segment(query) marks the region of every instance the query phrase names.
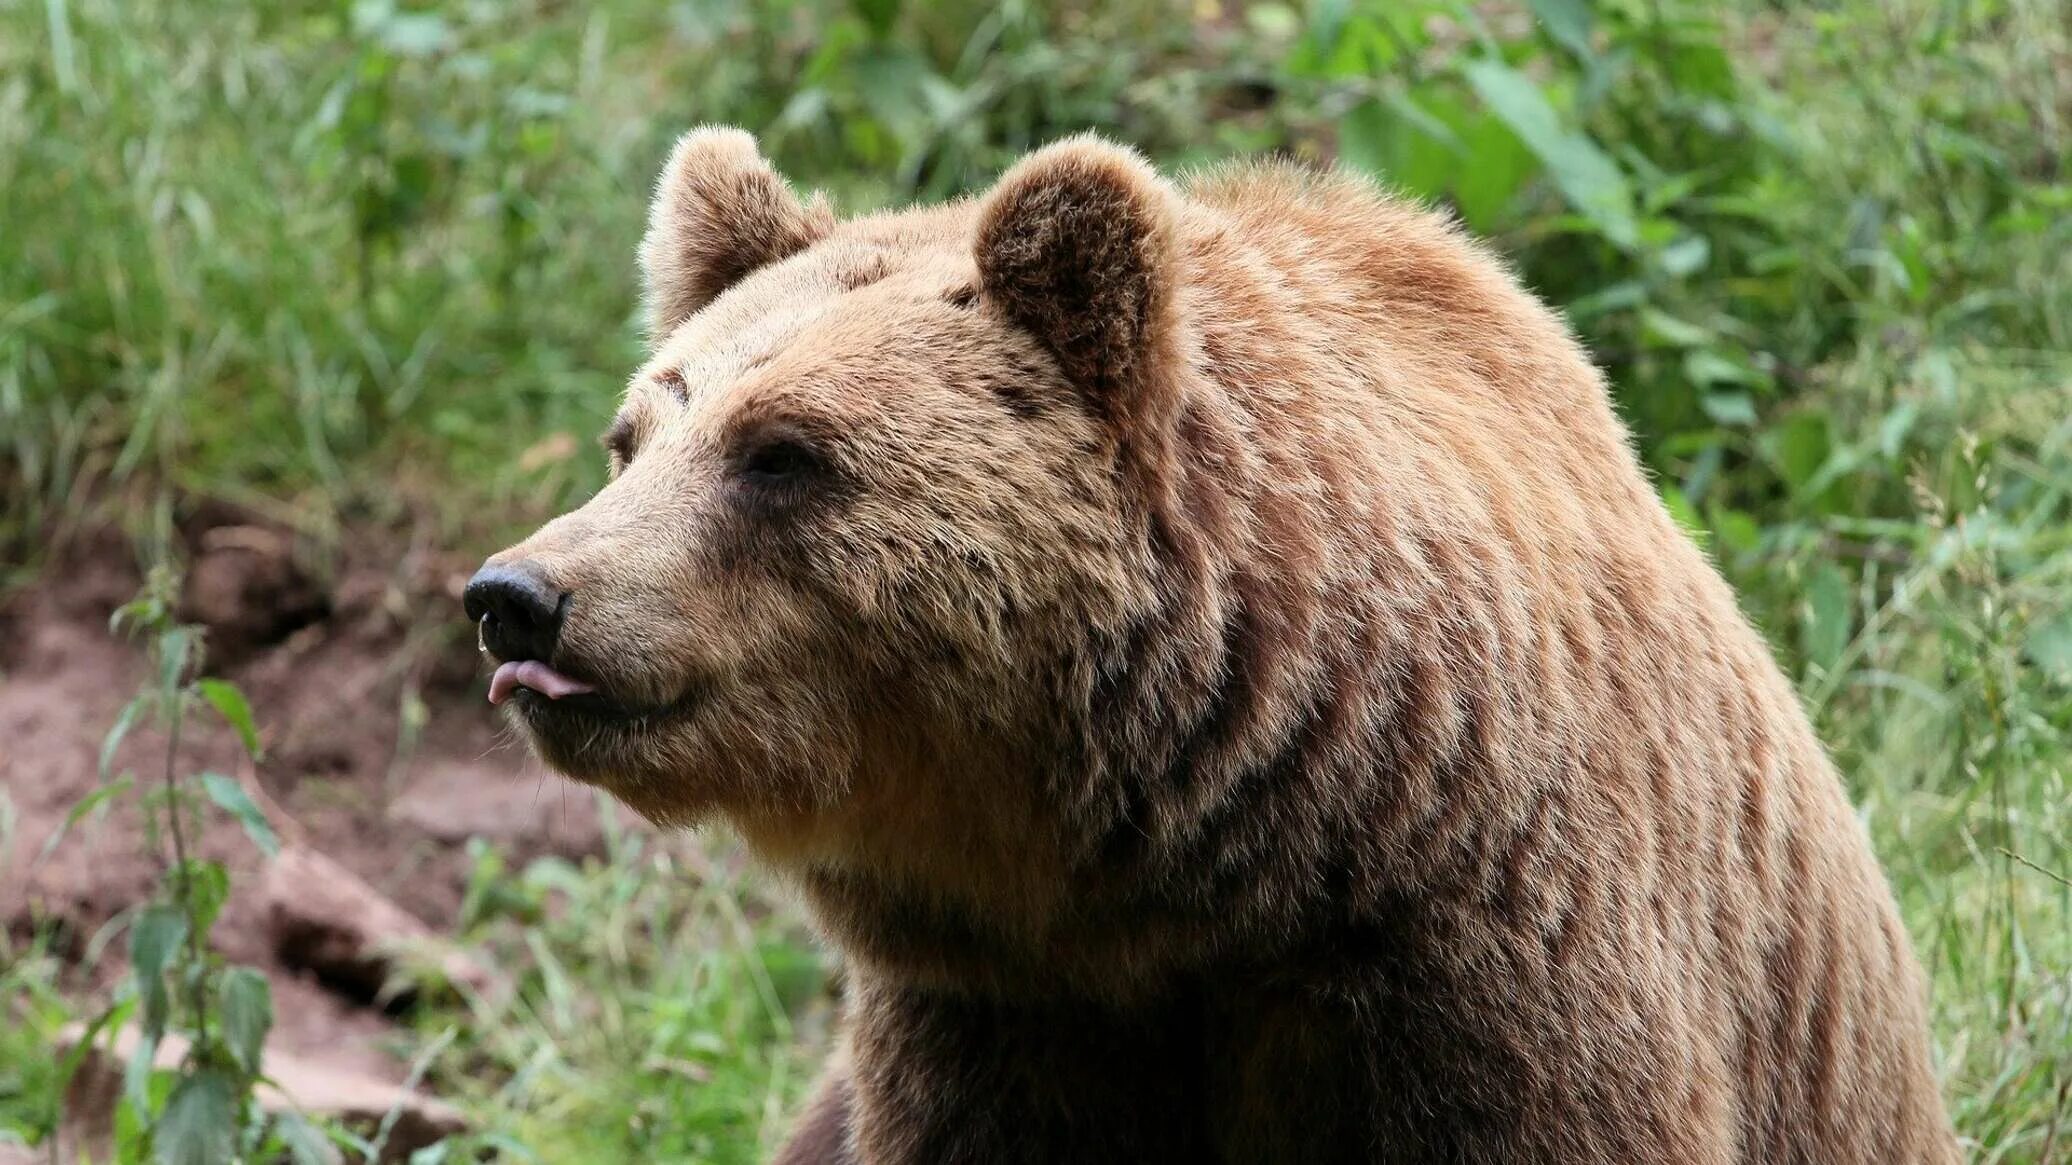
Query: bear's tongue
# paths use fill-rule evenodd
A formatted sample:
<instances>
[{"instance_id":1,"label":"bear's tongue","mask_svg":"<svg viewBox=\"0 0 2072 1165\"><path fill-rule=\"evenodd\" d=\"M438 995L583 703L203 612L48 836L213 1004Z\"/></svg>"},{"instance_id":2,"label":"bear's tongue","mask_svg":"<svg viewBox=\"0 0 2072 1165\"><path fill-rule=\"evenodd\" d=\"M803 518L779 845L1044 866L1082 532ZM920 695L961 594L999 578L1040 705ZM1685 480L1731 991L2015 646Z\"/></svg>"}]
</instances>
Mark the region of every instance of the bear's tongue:
<instances>
[{"instance_id":1,"label":"bear's tongue","mask_svg":"<svg viewBox=\"0 0 2072 1165\"><path fill-rule=\"evenodd\" d=\"M534 660L503 662L492 675L488 698L493 705L500 705L519 687L528 688L554 699L593 692L592 686L563 675L542 662Z\"/></svg>"}]
</instances>

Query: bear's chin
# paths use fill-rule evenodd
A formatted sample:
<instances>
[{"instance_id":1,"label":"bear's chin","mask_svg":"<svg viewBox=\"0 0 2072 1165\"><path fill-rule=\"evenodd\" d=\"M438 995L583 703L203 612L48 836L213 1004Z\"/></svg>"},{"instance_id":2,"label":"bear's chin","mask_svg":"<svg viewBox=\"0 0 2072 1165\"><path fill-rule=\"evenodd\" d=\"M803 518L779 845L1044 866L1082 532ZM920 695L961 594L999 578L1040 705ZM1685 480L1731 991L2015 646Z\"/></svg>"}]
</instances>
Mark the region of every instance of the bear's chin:
<instances>
[{"instance_id":1,"label":"bear's chin","mask_svg":"<svg viewBox=\"0 0 2072 1165\"><path fill-rule=\"evenodd\" d=\"M726 752L699 730L697 704L687 699L662 708L630 710L588 697L551 698L523 690L506 703L508 718L524 733L536 756L562 776L604 791L657 826L698 826L727 811L760 804L769 799L768 781L723 760Z\"/></svg>"},{"instance_id":2,"label":"bear's chin","mask_svg":"<svg viewBox=\"0 0 2072 1165\"><path fill-rule=\"evenodd\" d=\"M661 708L632 710L587 695L554 699L522 689L506 705L511 721L524 732L535 753L554 770L571 779L618 794L620 785L653 785L650 772L657 757L681 750L680 740L696 710L687 701Z\"/></svg>"}]
</instances>

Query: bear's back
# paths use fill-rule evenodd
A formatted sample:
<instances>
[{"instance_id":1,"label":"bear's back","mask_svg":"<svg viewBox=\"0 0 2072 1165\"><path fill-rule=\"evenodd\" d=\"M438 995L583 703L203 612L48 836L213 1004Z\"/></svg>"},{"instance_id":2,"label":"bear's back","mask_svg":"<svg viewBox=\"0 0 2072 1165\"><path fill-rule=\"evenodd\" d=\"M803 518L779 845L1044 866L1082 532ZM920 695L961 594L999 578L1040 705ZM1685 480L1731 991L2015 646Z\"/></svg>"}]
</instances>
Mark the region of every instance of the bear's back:
<instances>
[{"instance_id":1,"label":"bear's back","mask_svg":"<svg viewBox=\"0 0 2072 1165\"><path fill-rule=\"evenodd\" d=\"M1196 181L1181 216L1181 407L1151 542L1164 571L1161 609L1102 691L1106 770L1125 781L1129 831L1113 844L1136 862L1121 873L1201 909L1170 927L1221 930L1218 946L1290 930L1289 901L1363 918L1422 991L1473 1012L1425 1036L1455 1053L1463 1025L1483 1028L1490 1060L1431 1070L1430 1103L1508 1090L1525 1106L1586 1074L1649 1096L1651 1079L1689 1080L1690 1092L1628 1131L1728 1126L1754 1159L1807 1160L1808 1146L1862 1144L1866 1128L1921 1138L1919 1157L1935 1158L1946 1126L1922 1048L1918 980L1897 915L1859 824L1789 685L1712 565L1668 515L1632 453L1599 376L1557 318L1447 222L1349 178L1259 166ZM1414 1047L1421 1004L1406 994L1400 1039ZM1116 915L1159 918L1159 907L1130 894ZM1696 1049L1682 1065L1651 1058L1664 1045ZM1830 1127L1789 1127L1783 1114L1809 1111Z\"/></svg>"}]
</instances>

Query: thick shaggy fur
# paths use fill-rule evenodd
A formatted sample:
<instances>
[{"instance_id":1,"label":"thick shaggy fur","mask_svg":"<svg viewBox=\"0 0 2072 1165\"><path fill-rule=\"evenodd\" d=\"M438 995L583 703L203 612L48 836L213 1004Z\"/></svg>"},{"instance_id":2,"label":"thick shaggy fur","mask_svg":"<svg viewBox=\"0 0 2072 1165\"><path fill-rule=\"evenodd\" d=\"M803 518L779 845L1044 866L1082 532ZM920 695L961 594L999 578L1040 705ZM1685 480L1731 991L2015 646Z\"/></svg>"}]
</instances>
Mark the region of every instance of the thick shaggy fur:
<instances>
[{"instance_id":1,"label":"thick shaggy fur","mask_svg":"<svg viewBox=\"0 0 2072 1165\"><path fill-rule=\"evenodd\" d=\"M1917 970L1867 841L1789 688L1719 577L1657 503L1589 362L1554 317L1449 224L1348 178L1277 168L1227 170L1174 190L1128 151L1083 138L1032 155L978 202L821 225L738 136L701 132L670 163L643 252L660 341L614 429L615 482L499 560L529 559L571 594L558 667L600 685L616 711L515 702L545 756L664 822L724 816L797 887L849 968L847 1041L780 1160L791 1162L1187 1162L1942 1163L1957 1156L1931 1073Z\"/></svg>"}]
</instances>

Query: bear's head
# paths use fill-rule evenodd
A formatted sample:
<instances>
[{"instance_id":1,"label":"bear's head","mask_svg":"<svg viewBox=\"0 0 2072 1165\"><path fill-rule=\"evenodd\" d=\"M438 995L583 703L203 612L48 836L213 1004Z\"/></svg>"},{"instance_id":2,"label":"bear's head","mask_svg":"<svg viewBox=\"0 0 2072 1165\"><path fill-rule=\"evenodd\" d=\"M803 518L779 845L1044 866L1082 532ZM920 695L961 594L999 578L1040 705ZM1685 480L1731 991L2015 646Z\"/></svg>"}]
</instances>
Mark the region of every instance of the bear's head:
<instances>
[{"instance_id":1,"label":"bear's head","mask_svg":"<svg viewBox=\"0 0 2072 1165\"><path fill-rule=\"evenodd\" d=\"M554 768L607 789L655 821L691 821L718 810L773 839L829 819L953 812L960 800L1033 798L1033 767L1061 743L1058 707L1092 685L1091 644L1112 642L1152 599L1146 496L1157 489L1178 393L1172 371L1177 196L1132 152L1088 138L1066 141L1027 158L977 201L837 223L821 200L800 201L741 131L703 128L680 141L660 178L641 255L653 349L606 434L612 480L590 501L490 560L467 589L466 606L499 666L491 690Z\"/></svg>"}]
</instances>

